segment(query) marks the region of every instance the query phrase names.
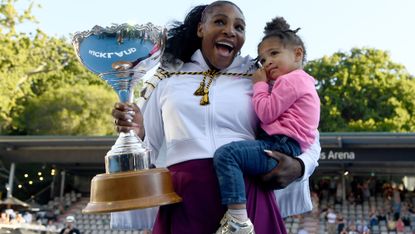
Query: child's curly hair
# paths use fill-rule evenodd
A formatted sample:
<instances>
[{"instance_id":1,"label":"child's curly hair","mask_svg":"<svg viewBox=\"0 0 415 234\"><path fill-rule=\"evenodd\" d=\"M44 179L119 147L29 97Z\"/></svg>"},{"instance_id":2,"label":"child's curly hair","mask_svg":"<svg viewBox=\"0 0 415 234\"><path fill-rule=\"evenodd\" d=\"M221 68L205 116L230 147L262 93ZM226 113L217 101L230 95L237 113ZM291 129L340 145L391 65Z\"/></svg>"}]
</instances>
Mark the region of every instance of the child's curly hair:
<instances>
[{"instance_id":1,"label":"child's curly hair","mask_svg":"<svg viewBox=\"0 0 415 234\"><path fill-rule=\"evenodd\" d=\"M258 45L258 49L264 40L269 38L272 37L276 37L280 39L281 43L285 46L289 45L300 46L303 50L303 63L305 63L306 59L306 50L304 44L302 40L297 34L297 32L301 29L299 28L292 30L291 31L290 26L283 17L277 17L268 22L267 22L265 27L264 28L264 34L265 34L261 41Z\"/></svg>"}]
</instances>

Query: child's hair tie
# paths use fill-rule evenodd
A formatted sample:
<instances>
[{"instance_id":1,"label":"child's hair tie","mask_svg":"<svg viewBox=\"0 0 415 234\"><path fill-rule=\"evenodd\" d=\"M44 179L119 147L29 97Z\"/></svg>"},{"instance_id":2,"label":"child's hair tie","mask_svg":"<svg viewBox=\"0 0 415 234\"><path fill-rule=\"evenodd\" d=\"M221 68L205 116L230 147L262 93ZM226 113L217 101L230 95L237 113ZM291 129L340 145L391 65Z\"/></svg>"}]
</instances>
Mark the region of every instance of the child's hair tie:
<instances>
[{"instance_id":1,"label":"child's hair tie","mask_svg":"<svg viewBox=\"0 0 415 234\"><path fill-rule=\"evenodd\" d=\"M294 30L289 29L287 30L282 30L282 32L287 33L285 32L290 32L295 34L302 28L298 28Z\"/></svg>"}]
</instances>

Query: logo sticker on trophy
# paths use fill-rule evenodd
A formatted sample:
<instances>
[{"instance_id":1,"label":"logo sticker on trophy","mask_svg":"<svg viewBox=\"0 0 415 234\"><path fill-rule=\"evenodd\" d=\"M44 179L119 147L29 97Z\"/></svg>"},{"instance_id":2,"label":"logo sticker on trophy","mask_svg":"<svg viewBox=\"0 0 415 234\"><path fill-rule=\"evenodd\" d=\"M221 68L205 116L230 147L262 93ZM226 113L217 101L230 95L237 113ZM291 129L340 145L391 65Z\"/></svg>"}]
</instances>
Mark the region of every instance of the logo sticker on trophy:
<instances>
[{"instance_id":1,"label":"logo sticker on trophy","mask_svg":"<svg viewBox=\"0 0 415 234\"><path fill-rule=\"evenodd\" d=\"M181 198L175 193L169 171L165 168L152 168L154 161L150 155L150 151L136 134L132 131L125 133L121 132L115 143L105 157L105 165L106 173L96 175L91 182L91 196L90 201L82 212L87 213L101 213L146 208L180 202ZM74 35L72 43L79 59L85 67L105 80L116 92L121 102L132 103L134 87L143 76L160 61L165 46L166 36L166 30L148 23L144 25L132 25L126 24L114 25L105 28L98 26L93 27L90 31L79 32Z\"/></svg>"}]
</instances>

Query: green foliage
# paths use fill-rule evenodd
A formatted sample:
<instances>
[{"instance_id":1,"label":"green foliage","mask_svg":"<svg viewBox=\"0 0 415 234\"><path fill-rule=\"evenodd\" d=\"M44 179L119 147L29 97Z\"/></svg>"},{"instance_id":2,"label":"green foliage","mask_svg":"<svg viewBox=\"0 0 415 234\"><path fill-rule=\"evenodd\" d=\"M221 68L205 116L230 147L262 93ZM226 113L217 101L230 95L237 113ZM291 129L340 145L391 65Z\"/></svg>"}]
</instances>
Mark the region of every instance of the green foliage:
<instances>
[{"instance_id":1,"label":"green foliage","mask_svg":"<svg viewBox=\"0 0 415 234\"><path fill-rule=\"evenodd\" d=\"M56 135L108 135L115 134L112 115L111 115L112 105L108 105L114 103L117 99L115 92L109 92L101 86L93 85L88 86L78 84L74 85L66 85L56 89L51 89L27 101L25 108L19 119L22 126L26 126L26 134L31 135L58 134Z\"/></svg>"},{"instance_id":2,"label":"green foliage","mask_svg":"<svg viewBox=\"0 0 415 234\"><path fill-rule=\"evenodd\" d=\"M54 97L46 94L55 92L53 90L61 90L69 86L76 87L93 85L95 88L89 91L97 91L98 93L89 93L89 96L99 95L107 97L113 93L109 87L95 75L85 69L77 59L73 48L71 44L67 42L65 38L56 38L48 36L39 29L34 35L22 33L17 33L15 29L16 24L24 22L26 20L33 21L35 20L31 13L32 4L22 13L17 12L13 5L17 0L2 0L0 4L0 126L0 134L50 134L55 133L42 130L35 130L31 127L26 126L26 122L21 120L21 115L28 115L28 106L33 105L33 100L42 100L48 103L53 102ZM105 98L109 103L104 104L99 100L93 99L89 100L101 104L89 103L89 108L100 108L104 106L112 107L116 99ZM104 132L108 133L108 131L101 131L93 132L89 126L89 130L70 130L66 134L88 133L94 135ZM93 121L90 117L86 121L90 121L92 126L101 120ZM44 100L47 96L52 100ZM94 86L101 86L101 90ZM83 125L88 127L88 122ZM88 110L91 112L97 111L95 110ZM104 96L103 92L108 92ZM64 131L59 134L65 134Z\"/></svg>"},{"instance_id":3,"label":"green foliage","mask_svg":"<svg viewBox=\"0 0 415 234\"><path fill-rule=\"evenodd\" d=\"M77 59L71 44L64 38L49 37L39 29L33 34L17 33L14 26L27 21L36 22L31 13L32 3L22 12L18 12L14 6L17 0L0 0L0 134L36 134L105 135L114 133L110 114L113 103L117 100L113 91L95 75L85 69ZM415 85L414 80L402 65L392 62L387 52L375 49L355 48L348 53L340 52L309 62L305 69L318 80L318 90L322 103L320 130L325 132L338 131L383 131L404 132L415 131Z\"/></svg>"},{"instance_id":4,"label":"green foliage","mask_svg":"<svg viewBox=\"0 0 415 234\"><path fill-rule=\"evenodd\" d=\"M29 91L25 81L27 80L30 69L30 65L27 60L31 42L30 38L21 34L16 34L15 29L16 24L23 22L25 20L35 20L30 14L31 5L23 14L19 14L16 10L13 5L15 1L11 0L2 0L0 4L0 98L0 133L10 124L11 120L10 112L12 108L16 106L16 101Z\"/></svg>"},{"instance_id":5,"label":"green foliage","mask_svg":"<svg viewBox=\"0 0 415 234\"><path fill-rule=\"evenodd\" d=\"M16 0L1 0L0 3L0 33L4 33L9 35L13 35L16 33L15 28L16 25L24 22L25 21L29 21L36 22L35 18L31 13L34 4L32 3L22 13L19 13L14 6L14 4L18 1Z\"/></svg>"},{"instance_id":6,"label":"green foliage","mask_svg":"<svg viewBox=\"0 0 415 234\"><path fill-rule=\"evenodd\" d=\"M354 48L348 53L338 52L329 57L328 56L309 62L305 69L318 80L317 86L321 101L321 113L320 130L324 132L343 131L375 131L410 132L415 130L415 95L415 81L402 65L392 62L388 53L380 50L365 48Z\"/></svg>"}]
</instances>

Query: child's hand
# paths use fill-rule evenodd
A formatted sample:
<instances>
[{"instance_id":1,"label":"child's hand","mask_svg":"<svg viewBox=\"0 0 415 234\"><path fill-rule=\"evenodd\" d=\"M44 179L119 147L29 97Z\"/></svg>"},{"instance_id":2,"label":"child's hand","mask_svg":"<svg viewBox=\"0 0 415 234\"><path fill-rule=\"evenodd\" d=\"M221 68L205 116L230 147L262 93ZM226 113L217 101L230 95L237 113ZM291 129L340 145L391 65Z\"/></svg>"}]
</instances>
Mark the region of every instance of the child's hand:
<instances>
[{"instance_id":1,"label":"child's hand","mask_svg":"<svg viewBox=\"0 0 415 234\"><path fill-rule=\"evenodd\" d=\"M261 68L257 69L255 73L253 75L252 80L253 84L254 84L261 81L267 82L267 77L266 72L264 68Z\"/></svg>"}]
</instances>

